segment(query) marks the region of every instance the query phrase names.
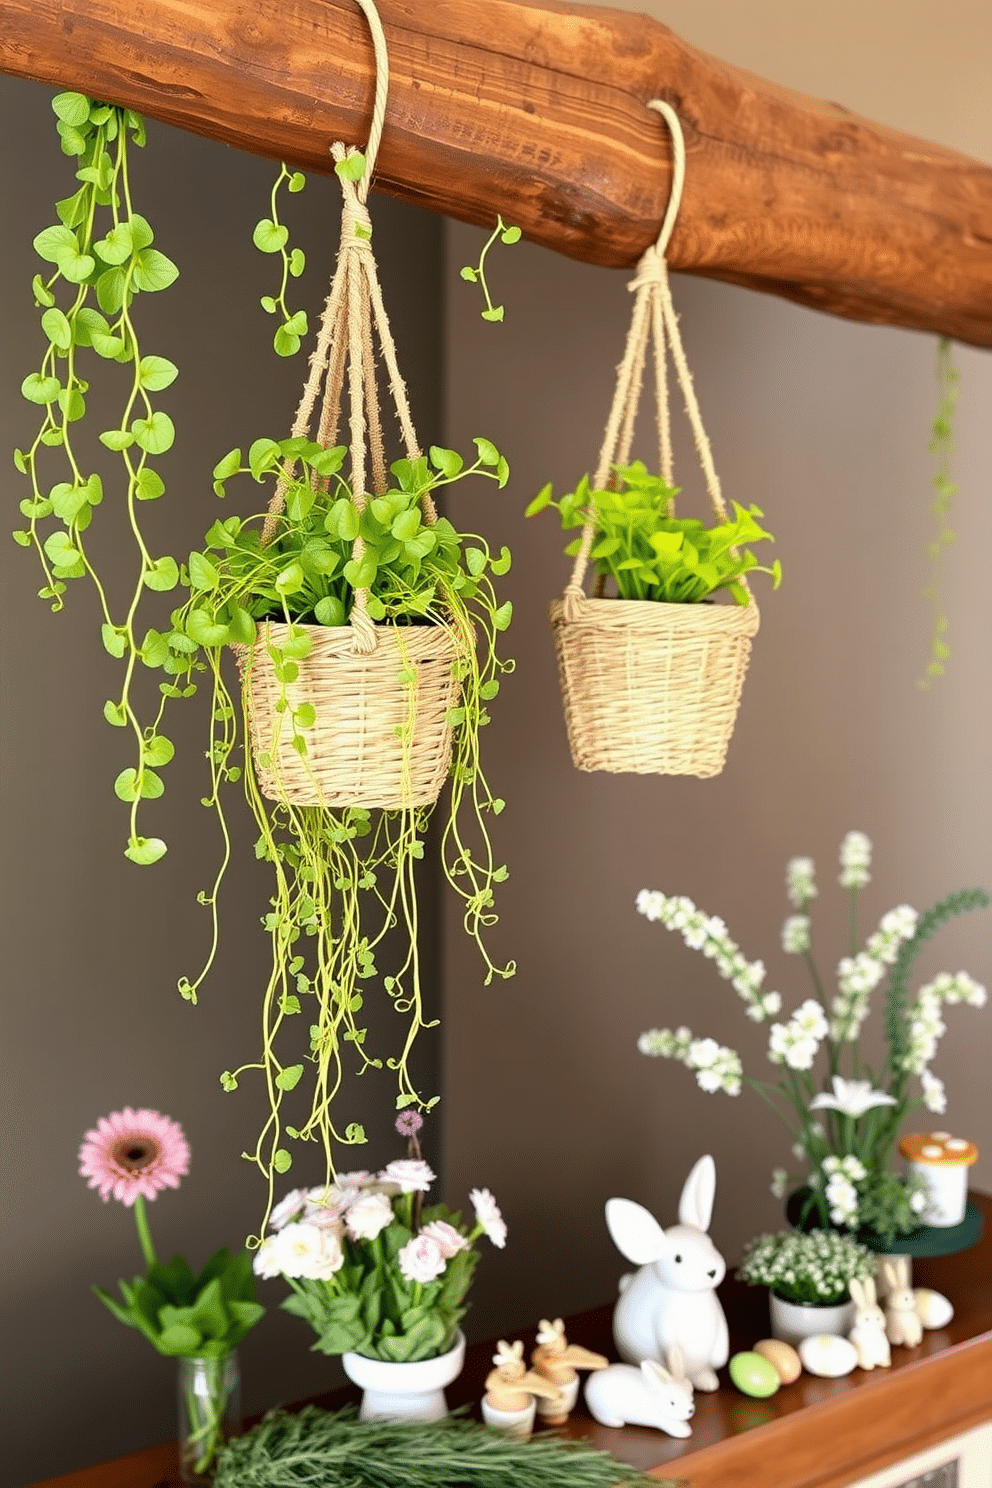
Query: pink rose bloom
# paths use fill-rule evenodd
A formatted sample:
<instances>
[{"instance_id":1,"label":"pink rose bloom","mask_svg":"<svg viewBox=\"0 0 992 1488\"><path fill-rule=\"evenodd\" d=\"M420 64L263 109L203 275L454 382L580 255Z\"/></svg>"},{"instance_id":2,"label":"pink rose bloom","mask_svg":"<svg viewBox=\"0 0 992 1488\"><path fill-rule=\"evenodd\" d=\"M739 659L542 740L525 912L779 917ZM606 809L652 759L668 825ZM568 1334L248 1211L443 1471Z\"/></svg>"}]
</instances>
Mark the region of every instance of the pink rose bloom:
<instances>
[{"instance_id":1,"label":"pink rose bloom","mask_svg":"<svg viewBox=\"0 0 992 1488\"><path fill-rule=\"evenodd\" d=\"M460 1251L470 1248L467 1240L453 1225L441 1220L435 1220L422 1227L421 1234L435 1241L438 1245L445 1260L449 1259Z\"/></svg>"},{"instance_id":2,"label":"pink rose bloom","mask_svg":"<svg viewBox=\"0 0 992 1488\"><path fill-rule=\"evenodd\" d=\"M348 1210L345 1216L345 1223L348 1235L354 1241L373 1240L393 1221L394 1215L392 1205L388 1197L380 1193L367 1193L357 1200Z\"/></svg>"},{"instance_id":3,"label":"pink rose bloom","mask_svg":"<svg viewBox=\"0 0 992 1488\"><path fill-rule=\"evenodd\" d=\"M402 1193L427 1192L436 1176L425 1161L414 1159L400 1159L389 1163L381 1175L381 1180L386 1183L397 1184Z\"/></svg>"},{"instance_id":4,"label":"pink rose bloom","mask_svg":"<svg viewBox=\"0 0 992 1488\"><path fill-rule=\"evenodd\" d=\"M397 1255L397 1259L402 1275L410 1282L429 1283L446 1270L446 1260L439 1244L435 1239L421 1233L401 1248Z\"/></svg>"}]
</instances>

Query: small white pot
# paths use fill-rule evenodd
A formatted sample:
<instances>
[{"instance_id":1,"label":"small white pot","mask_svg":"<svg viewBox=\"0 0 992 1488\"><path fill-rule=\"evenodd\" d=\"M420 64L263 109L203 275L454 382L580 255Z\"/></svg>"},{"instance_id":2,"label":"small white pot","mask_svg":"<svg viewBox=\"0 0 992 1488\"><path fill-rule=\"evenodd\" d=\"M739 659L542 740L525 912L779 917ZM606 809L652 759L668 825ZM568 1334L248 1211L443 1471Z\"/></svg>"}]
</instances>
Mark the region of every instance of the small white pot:
<instances>
[{"instance_id":1,"label":"small white pot","mask_svg":"<svg viewBox=\"0 0 992 1488\"><path fill-rule=\"evenodd\" d=\"M536 1397L536 1409L541 1421L551 1425L563 1424L576 1405L580 1384L579 1377L559 1386L559 1398L555 1400L542 1396Z\"/></svg>"},{"instance_id":2,"label":"small white pot","mask_svg":"<svg viewBox=\"0 0 992 1488\"><path fill-rule=\"evenodd\" d=\"M856 1310L854 1303L850 1301L828 1306L789 1302L768 1291L772 1337L795 1346L805 1338L823 1334L845 1336L853 1325Z\"/></svg>"},{"instance_id":3,"label":"small white pot","mask_svg":"<svg viewBox=\"0 0 992 1488\"><path fill-rule=\"evenodd\" d=\"M500 1410L490 1405L484 1396L482 1403L482 1414L485 1424L492 1429L514 1438L525 1439L531 1436L535 1417L535 1402L532 1396L529 1406L517 1411Z\"/></svg>"},{"instance_id":4,"label":"small white pot","mask_svg":"<svg viewBox=\"0 0 992 1488\"><path fill-rule=\"evenodd\" d=\"M909 1172L920 1179L924 1187L926 1206L921 1215L922 1222L934 1228L950 1228L961 1224L966 1214L969 1167L965 1165L939 1165L921 1160L908 1162Z\"/></svg>"},{"instance_id":5,"label":"small white pot","mask_svg":"<svg viewBox=\"0 0 992 1488\"><path fill-rule=\"evenodd\" d=\"M364 1390L358 1419L433 1422L444 1418L449 1414L443 1389L460 1374L464 1362L465 1338L459 1329L453 1348L443 1355L420 1361L405 1363L377 1360L350 1351L341 1356L342 1366L349 1379Z\"/></svg>"}]
</instances>

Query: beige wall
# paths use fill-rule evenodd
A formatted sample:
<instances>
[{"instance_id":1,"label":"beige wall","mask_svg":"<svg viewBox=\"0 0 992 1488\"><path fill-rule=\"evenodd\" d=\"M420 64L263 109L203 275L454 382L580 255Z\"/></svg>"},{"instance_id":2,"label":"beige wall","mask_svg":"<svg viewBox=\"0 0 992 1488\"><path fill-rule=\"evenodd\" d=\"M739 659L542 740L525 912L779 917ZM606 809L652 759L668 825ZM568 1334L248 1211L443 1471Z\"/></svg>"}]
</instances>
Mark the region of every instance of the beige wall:
<instances>
[{"instance_id":1,"label":"beige wall","mask_svg":"<svg viewBox=\"0 0 992 1488\"><path fill-rule=\"evenodd\" d=\"M686 894L725 919L749 956L763 956L788 1006L808 994L799 966L779 951L784 860L799 852L817 858L821 888L815 930L827 972L844 947L835 850L844 831L859 826L876 841L875 878L865 898L865 928L895 902L924 906L958 885L992 882L990 784L990 509L992 362L978 351L956 352L962 379L956 471L961 484L947 584L953 658L947 678L927 694L914 686L926 655L928 620L923 600L931 460L926 448L934 405L933 340L912 333L856 326L728 286L678 277L674 294L726 495L764 506L786 574L780 594L762 597L762 624L726 771L714 781L580 775L569 764L545 607L567 578L560 534L550 516L524 524L522 507L548 478L562 491L594 463L630 308L624 275L579 265L526 245L494 254L490 276L507 313L502 327L482 323L474 293L454 276L476 254L480 233L453 224L448 230L448 416L452 444L485 432L508 453L514 476L503 497L461 495L456 514L515 551L507 589L517 608L509 639L520 666L501 697L489 743L492 779L509 803L496 831L513 876L502 893L498 948L520 962L516 980L485 992L453 916L445 928L447 1177L451 1194L488 1181L507 1207L512 1247L484 1267L473 1321L479 1331L606 1299L621 1264L604 1232L601 1203L614 1192L641 1200L670 1222L683 1176L700 1151L713 1151L719 1164L715 1233L730 1254L780 1213L767 1188L771 1166L788 1162L788 1140L754 1096L704 1096L685 1069L640 1057L634 1041L646 1026L683 1023L742 1050L749 1073L766 1076L765 1039L709 964L633 912L642 885ZM878 118L992 159L987 103L992 11L985 4L659 2L651 10L700 46L791 86L820 93ZM953 1008L937 1067L951 1091L946 1123L985 1144L977 1180L992 1183L992 1129L986 1088L992 1012ZM991 981L989 914L960 923L929 948L921 970L964 967ZM684 438L678 467L691 503L702 487Z\"/></svg>"}]
</instances>

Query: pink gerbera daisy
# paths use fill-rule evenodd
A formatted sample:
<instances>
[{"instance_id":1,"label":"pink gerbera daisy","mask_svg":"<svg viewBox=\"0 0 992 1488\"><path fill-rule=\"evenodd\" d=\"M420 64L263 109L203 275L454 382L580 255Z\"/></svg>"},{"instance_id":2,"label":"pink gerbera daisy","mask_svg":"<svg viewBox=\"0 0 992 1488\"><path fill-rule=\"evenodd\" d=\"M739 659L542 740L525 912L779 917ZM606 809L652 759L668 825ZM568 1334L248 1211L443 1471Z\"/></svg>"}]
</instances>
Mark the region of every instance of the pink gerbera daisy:
<instances>
[{"instance_id":1,"label":"pink gerbera daisy","mask_svg":"<svg viewBox=\"0 0 992 1488\"><path fill-rule=\"evenodd\" d=\"M111 1195L130 1208L139 1196L154 1200L159 1191L167 1187L177 1188L181 1177L189 1172L189 1148L180 1126L169 1118L149 1109L133 1110L128 1107L98 1121L96 1128L86 1132L79 1152L80 1174L88 1179L88 1186L98 1188L105 1203Z\"/></svg>"}]
</instances>

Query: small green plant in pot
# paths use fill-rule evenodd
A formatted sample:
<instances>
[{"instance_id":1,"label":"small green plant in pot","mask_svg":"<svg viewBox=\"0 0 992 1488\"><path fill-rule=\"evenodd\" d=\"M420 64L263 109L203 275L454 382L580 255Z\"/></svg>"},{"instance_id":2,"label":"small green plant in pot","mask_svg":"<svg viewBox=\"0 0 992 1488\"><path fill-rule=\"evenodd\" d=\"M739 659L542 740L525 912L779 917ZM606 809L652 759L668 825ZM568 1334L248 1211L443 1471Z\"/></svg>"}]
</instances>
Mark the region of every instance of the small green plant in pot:
<instances>
[{"instance_id":1,"label":"small green plant in pot","mask_svg":"<svg viewBox=\"0 0 992 1488\"><path fill-rule=\"evenodd\" d=\"M749 1285L768 1288L772 1335L792 1344L805 1336L825 1333L844 1334L853 1321L854 1309L850 1295L850 1282L871 1280L875 1275L876 1257L852 1237L820 1229L807 1234L792 1231L760 1235L747 1245L737 1276Z\"/></svg>"},{"instance_id":2,"label":"small green plant in pot","mask_svg":"<svg viewBox=\"0 0 992 1488\"><path fill-rule=\"evenodd\" d=\"M638 263L631 323L596 470L556 503L546 485L528 508L528 516L554 506L565 528L582 528L566 551L575 558L570 581L551 611L572 762L581 770L711 776L722 771L759 618L746 575L761 568L748 545L771 537L758 523L761 509L734 504L732 517L725 506L686 360L668 282L664 253L678 210L684 174L684 144L678 118L667 103L655 99L648 105L666 118L674 148L672 197L657 244L648 248ZM676 514L667 371L670 350L693 432L713 516L713 526ZM658 474L630 458L644 372L652 342L657 404ZM599 574L592 598L585 594L584 581L590 560ZM777 588L781 572L778 563L767 569ZM710 602L725 591L735 604ZM610 579L617 593L606 597Z\"/></svg>"}]
</instances>

